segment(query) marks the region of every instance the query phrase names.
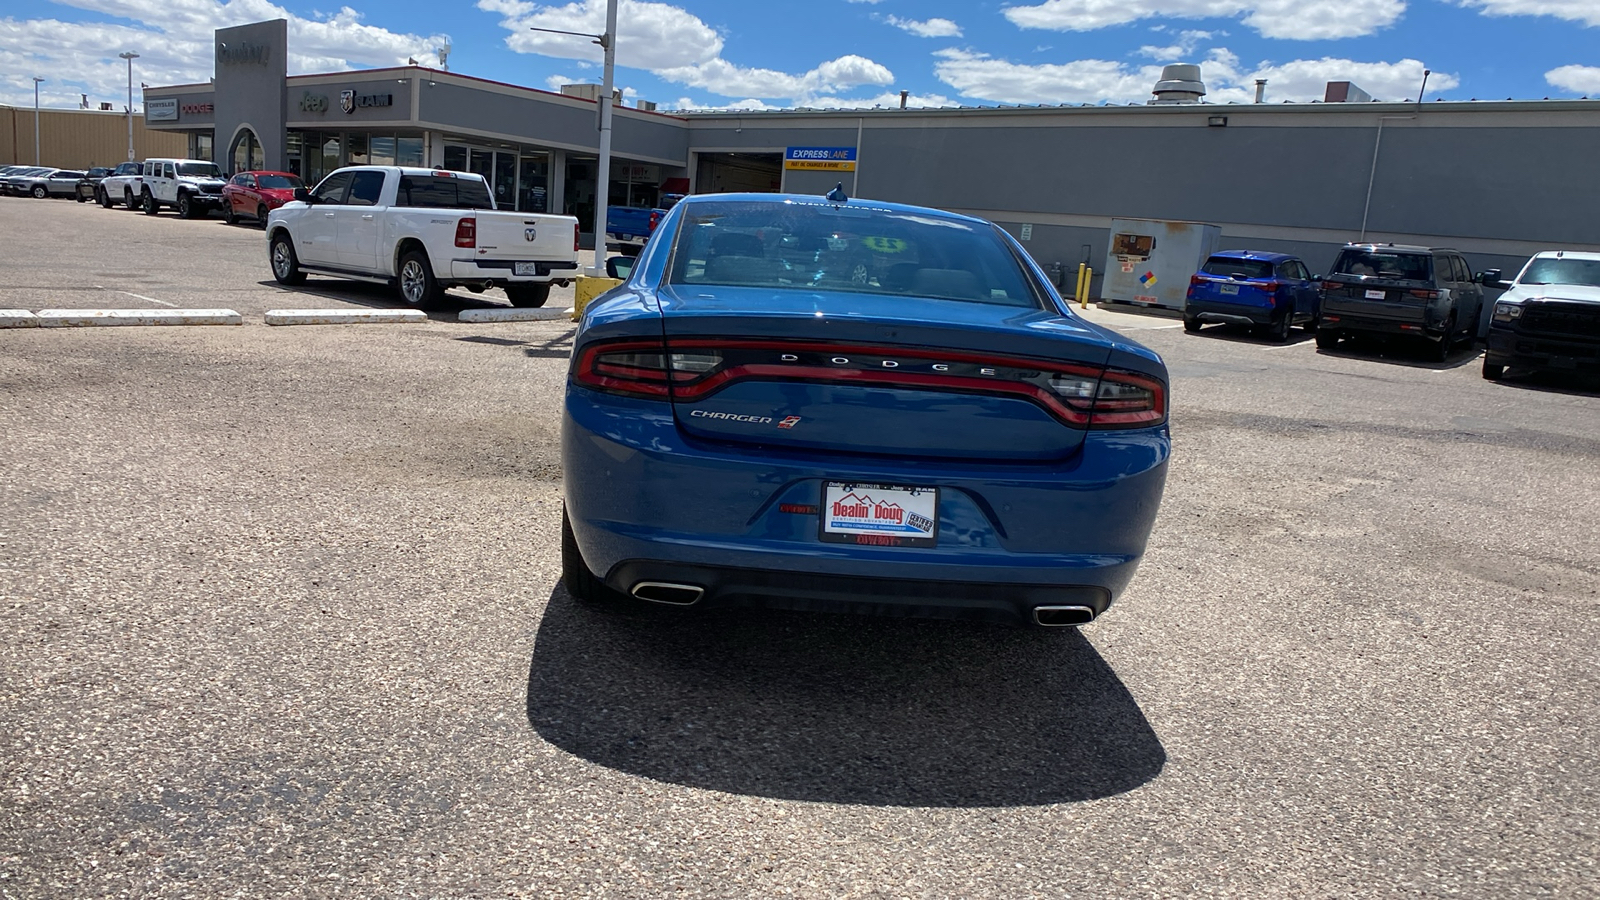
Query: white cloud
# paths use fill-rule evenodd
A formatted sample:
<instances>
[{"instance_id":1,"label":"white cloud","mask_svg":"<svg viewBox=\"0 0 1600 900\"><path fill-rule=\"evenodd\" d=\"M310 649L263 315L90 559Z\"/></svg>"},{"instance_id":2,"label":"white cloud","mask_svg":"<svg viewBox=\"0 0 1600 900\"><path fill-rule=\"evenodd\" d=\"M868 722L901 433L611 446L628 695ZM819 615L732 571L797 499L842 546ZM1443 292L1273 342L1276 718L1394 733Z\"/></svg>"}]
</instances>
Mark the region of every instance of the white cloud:
<instances>
[{"instance_id":1,"label":"white cloud","mask_svg":"<svg viewBox=\"0 0 1600 900\"><path fill-rule=\"evenodd\" d=\"M1155 17L1186 18L1242 18L1243 23L1267 37L1282 39L1329 39L1369 35L1396 22L1406 9L1406 0L1119 0L1046 0L1038 5L1009 7L1003 13L1017 27L1061 31L1089 31ZM1462 0L1466 2L1502 3L1535 2L1539 0ZM1592 4L1594 0L1548 0L1553 3Z\"/></svg>"},{"instance_id":2,"label":"white cloud","mask_svg":"<svg viewBox=\"0 0 1600 900\"><path fill-rule=\"evenodd\" d=\"M884 19L889 24L920 37L962 37L962 31L956 23L948 19L940 18L932 18L922 21L890 15Z\"/></svg>"},{"instance_id":3,"label":"white cloud","mask_svg":"<svg viewBox=\"0 0 1600 900\"><path fill-rule=\"evenodd\" d=\"M359 14L347 6L320 18L301 17L264 0L74 0L70 5L126 21L63 22L55 19L0 19L0 83L0 102L32 104L32 75L48 79L41 87L42 105L77 107L80 93L87 93L92 103L111 101L120 109L126 103L127 66L116 54L128 49L141 55L134 63L134 106L141 106L138 82L160 85L205 82L213 75L211 47L214 29L274 18L288 19L290 52L287 64L290 74L397 65L412 57L427 65L437 65L436 49L446 36L397 33L363 23Z\"/></svg>"},{"instance_id":4,"label":"white cloud","mask_svg":"<svg viewBox=\"0 0 1600 900\"><path fill-rule=\"evenodd\" d=\"M1153 85L1160 79L1161 66L1131 67L1116 61L1086 59L1059 64L1023 65L969 51L952 49L938 52L935 74L966 97L1002 103L1054 104L1069 103L1140 103L1150 99ZM1266 78L1268 100L1305 102L1323 98L1327 81L1350 80L1380 99L1404 99L1414 97L1422 82L1423 63L1409 58L1396 62L1362 62L1345 59L1296 60L1281 64L1265 63L1246 69L1232 52L1219 48L1211 51L1201 65L1209 103L1251 102L1256 78ZM1434 72L1428 83L1430 93L1457 88L1460 79L1450 73Z\"/></svg>"},{"instance_id":5,"label":"white cloud","mask_svg":"<svg viewBox=\"0 0 1600 900\"><path fill-rule=\"evenodd\" d=\"M1593 95L1600 94L1600 67L1576 65L1567 65L1545 72L1545 79L1551 85L1573 93Z\"/></svg>"},{"instance_id":6,"label":"white cloud","mask_svg":"<svg viewBox=\"0 0 1600 900\"><path fill-rule=\"evenodd\" d=\"M644 0L620 0L617 45L617 64L647 70L665 80L726 96L787 100L802 106L814 98L860 86L880 86L892 83L893 75L886 67L860 56L848 55L829 60L802 74L793 74L770 69L741 66L722 58L723 38L716 30L683 8ZM604 30L605 0L575 0L563 6L539 6L525 0L477 0L480 9L502 15L501 25L511 32L505 43L515 51L593 62L601 60L601 48L581 38L528 31L532 27L597 34Z\"/></svg>"},{"instance_id":7,"label":"white cloud","mask_svg":"<svg viewBox=\"0 0 1600 900\"><path fill-rule=\"evenodd\" d=\"M1211 40L1215 36L1215 32L1200 30L1185 30L1180 32L1176 43L1168 46L1159 46L1145 45L1140 48L1139 54L1163 62L1173 62L1182 60L1192 54L1200 43Z\"/></svg>"},{"instance_id":8,"label":"white cloud","mask_svg":"<svg viewBox=\"0 0 1600 900\"><path fill-rule=\"evenodd\" d=\"M1477 8L1486 16L1549 16L1583 23L1589 26L1600 26L1600 4L1592 0L1460 0L1460 5L1467 8Z\"/></svg>"}]
</instances>

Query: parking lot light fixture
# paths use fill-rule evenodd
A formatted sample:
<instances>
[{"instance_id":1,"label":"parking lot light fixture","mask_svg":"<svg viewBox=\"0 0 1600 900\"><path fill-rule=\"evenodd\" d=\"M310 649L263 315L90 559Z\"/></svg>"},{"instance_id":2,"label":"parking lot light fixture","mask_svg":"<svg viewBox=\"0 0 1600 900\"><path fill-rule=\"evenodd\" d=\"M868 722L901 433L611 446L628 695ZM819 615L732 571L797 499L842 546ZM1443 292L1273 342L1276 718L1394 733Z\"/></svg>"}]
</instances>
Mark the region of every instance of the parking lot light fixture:
<instances>
[{"instance_id":1,"label":"parking lot light fixture","mask_svg":"<svg viewBox=\"0 0 1600 900\"><path fill-rule=\"evenodd\" d=\"M35 92L34 140L35 146L35 167L40 166L40 141L39 130L40 126L39 109L39 84L46 79L34 75L33 80Z\"/></svg>"},{"instance_id":2,"label":"parking lot light fixture","mask_svg":"<svg viewBox=\"0 0 1600 900\"><path fill-rule=\"evenodd\" d=\"M118 55L127 61L128 77L128 101L126 109L128 141L128 161L134 161L135 153L133 138L132 115L132 60L138 58L140 54L128 50Z\"/></svg>"}]
</instances>

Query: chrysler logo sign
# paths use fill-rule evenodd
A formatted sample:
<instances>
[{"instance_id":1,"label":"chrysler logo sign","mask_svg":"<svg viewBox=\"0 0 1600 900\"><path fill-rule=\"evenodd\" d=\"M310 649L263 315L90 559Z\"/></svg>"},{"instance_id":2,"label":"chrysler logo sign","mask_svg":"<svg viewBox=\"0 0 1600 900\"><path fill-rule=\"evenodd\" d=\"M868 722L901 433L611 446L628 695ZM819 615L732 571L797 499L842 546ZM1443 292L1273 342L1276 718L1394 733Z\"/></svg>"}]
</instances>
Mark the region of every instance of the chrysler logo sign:
<instances>
[{"instance_id":1,"label":"chrysler logo sign","mask_svg":"<svg viewBox=\"0 0 1600 900\"><path fill-rule=\"evenodd\" d=\"M254 44L244 40L233 44L218 42L216 46L216 63L221 64L253 64L266 65L271 55L271 47L267 45Z\"/></svg>"}]
</instances>

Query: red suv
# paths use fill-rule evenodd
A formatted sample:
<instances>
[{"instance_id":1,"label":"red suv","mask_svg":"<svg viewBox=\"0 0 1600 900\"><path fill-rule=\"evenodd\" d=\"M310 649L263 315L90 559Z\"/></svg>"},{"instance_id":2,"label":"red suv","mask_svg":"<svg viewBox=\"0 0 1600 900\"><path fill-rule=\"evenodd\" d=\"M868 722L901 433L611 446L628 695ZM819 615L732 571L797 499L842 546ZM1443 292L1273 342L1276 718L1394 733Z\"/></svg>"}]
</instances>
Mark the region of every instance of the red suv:
<instances>
[{"instance_id":1,"label":"red suv","mask_svg":"<svg viewBox=\"0 0 1600 900\"><path fill-rule=\"evenodd\" d=\"M265 227L269 212L294 199L294 190L305 186L298 176L291 173L272 171L253 171L236 174L222 189L224 216L229 224L238 224L241 217L254 219L259 227Z\"/></svg>"}]
</instances>

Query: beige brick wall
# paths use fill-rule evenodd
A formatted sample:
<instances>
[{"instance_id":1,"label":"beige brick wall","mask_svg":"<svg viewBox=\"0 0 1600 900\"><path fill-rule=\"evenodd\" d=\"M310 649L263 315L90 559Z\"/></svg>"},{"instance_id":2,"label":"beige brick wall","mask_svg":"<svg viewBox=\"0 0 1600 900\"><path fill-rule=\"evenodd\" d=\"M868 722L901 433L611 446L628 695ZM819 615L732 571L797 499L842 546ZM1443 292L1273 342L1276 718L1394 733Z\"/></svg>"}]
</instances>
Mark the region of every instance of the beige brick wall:
<instances>
[{"instance_id":1,"label":"beige brick wall","mask_svg":"<svg viewBox=\"0 0 1600 900\"><path fill-rule=\"evenodd\" d=\"M74 169L114 165L127 159L127 119L122 113L85 110L40 109L39 114L39 164ZM34 110L30 107L0 106L0 165L34 165ZM133 121L134 146L137 159L168 156L181 157L187 154L186 134L146 130L142 115L135 115Z\"/></svg>"}]
</instances>

